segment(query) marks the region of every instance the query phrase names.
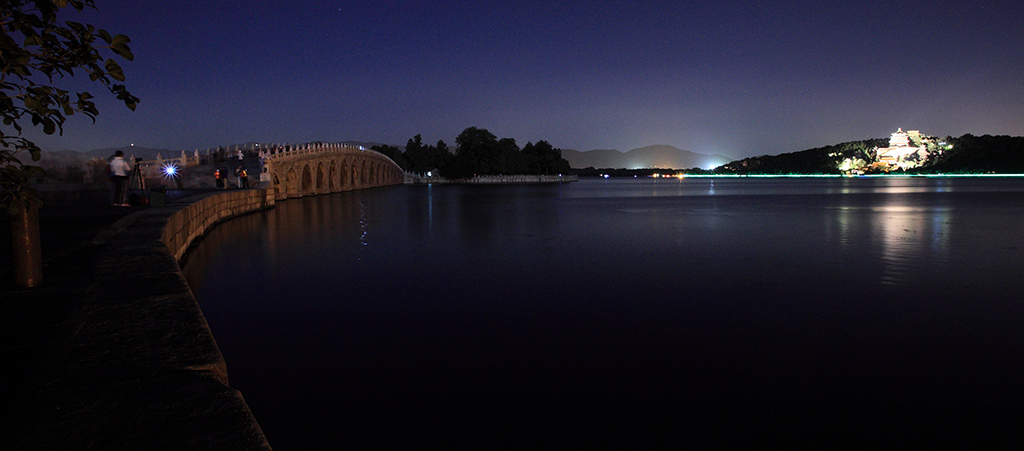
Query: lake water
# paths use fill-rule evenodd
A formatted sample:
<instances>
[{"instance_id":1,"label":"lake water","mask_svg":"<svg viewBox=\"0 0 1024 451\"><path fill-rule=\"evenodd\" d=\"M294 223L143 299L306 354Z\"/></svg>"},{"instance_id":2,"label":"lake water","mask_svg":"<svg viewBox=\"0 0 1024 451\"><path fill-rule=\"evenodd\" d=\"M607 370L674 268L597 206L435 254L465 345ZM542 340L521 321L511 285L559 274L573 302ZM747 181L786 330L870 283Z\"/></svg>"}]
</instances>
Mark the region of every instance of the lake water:
<instances>
[{"instance_id":1,"label":"lake water","mask_svg":"<svg viewBox=\"0 0 1024 451\"><path fill-rule=\"evenodd\" d=\"M285 201L272 210L236 219L215 228L189 256L185 272L227 361L232 385L242 392L275 449L356 448L642 448L660 444L699 445L761 444L879 446L937 444L992 444L1024 437L1024 178L749 178L745 179L602 179L562 185L476 186L401 186Z\"/></svg>"}]
</instances>

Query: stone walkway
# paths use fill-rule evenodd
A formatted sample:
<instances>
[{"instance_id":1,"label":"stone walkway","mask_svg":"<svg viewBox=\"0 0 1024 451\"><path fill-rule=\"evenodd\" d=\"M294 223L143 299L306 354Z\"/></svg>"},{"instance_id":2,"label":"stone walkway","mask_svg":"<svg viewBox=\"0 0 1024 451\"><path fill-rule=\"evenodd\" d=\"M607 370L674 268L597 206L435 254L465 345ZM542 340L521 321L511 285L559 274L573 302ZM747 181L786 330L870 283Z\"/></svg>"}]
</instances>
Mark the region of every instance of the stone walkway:
<instances>
[{"instance_id":1,"label":"stone walkway","mask_svg":"<svg viewBox=\"0 0 1024 451\"><path fill-rule=\"evenodd\" d=\"M5 363L0 375L0 399L4 399L0 449L270 449L240 394L228 386L224 363L201 314L173 259L165 259L166 247L153 239L153 231L162 229L159 216L146 216L146 207L113 207L108 204L109 191L84 191L50 201L39 211L45 275L40 287L16 291L11 282L9 227L6 216L0 227L0 278L0 360ZM127 227L134 221L151 222Z\"/></svg>"}]
</instances>

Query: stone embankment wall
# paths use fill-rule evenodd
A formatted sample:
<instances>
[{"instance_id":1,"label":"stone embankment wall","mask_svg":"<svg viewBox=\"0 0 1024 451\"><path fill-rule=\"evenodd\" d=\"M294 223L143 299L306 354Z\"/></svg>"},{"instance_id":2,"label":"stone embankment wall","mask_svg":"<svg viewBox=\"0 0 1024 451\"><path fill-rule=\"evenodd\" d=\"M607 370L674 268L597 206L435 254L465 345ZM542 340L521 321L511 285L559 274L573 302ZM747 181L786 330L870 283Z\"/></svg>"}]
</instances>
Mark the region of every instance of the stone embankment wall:
<instances>
[{"instance_id":1,"label":"stone embankment wall","mask_svg":"<svg viewBox=\"0 0 1024 451\"><path fill-rule=\"evenodd\" d=\"M273 199L265 188L202 194L160 207L152 207L129 215L114 225L113 229L96 237L97 250L89 285L81 299L75 301L66 318L68 333L50 363L45 361L47 380L40 381L41 391L30 414L24 442L33 449L142 449L270 450L270 446L241 393L228 385L227 366L198 304L177 263L192 243L220 221L273 206Z\"/></svg>"},{"instance_id":2,"label":"stone embankment wall","mask_svg":"<svg viewBox=\"0 0 1024 451\"><path fill-rule=\"evenodd\" d=\"M248 213L273 207L275 199L271 191L264 189L256 190L231 190L206 197L200 200L190 203L169 217L163 233L162 240L172 252L176 260L180 260L196 239L204 235L214 225L227 219Z\"/></svg>"},{"instance_id":3,"label":"stone embankment wall","mask_svg":"<svg viewBox=\"0 0 1024 451\"><path fill-rule=\"evenodd\" d=\"M464 179L447 179L439 177L422 178L414 178L413 184L521 184L544 183L569 183L578 181L578 176L565 174L567 175L490 175L480 176Z\"/></svg>"}]
</instances>

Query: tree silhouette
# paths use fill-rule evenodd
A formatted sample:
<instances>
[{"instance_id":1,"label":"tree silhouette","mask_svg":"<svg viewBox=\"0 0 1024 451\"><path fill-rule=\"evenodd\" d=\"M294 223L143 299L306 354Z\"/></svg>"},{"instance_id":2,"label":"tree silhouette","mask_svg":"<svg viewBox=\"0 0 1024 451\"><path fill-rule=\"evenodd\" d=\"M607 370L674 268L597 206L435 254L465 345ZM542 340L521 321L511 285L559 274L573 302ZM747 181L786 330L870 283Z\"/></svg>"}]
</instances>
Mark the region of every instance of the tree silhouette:
<instances>
[{"instance_id":1,"label":"tree silhouette","mask_svg":"<svg viewBox=\"0 0 1024 451\"><path fill-rule=\"evenodd\" d=\"M20 286L32 287L41 280L41 266L39 261L37 211L41 199L29 183L31 175L42 173L40 168L23 162L19 153L27 153L33 161L39 161L41 152L36 144L22 135L25 125L40 126L45 134L62 133L65 120L76 113L84 114L94 121L99 112L89 92L71 92L58 84L79 73L86 73L90 80L100 84L133 111L139 99L130 94L124 85L115 82L124 82L125 76L117 61L104 57L105 49L126 60L135 58L128 47L129 38L121 34L115 35L87 24L58 20L58 12L70 7L78 11L95 7L93 0L7 0L0 3L0 114L2 121L0 132L0 204L4 206L11 218L14 243L16 283Z\"/></svg>"}]
</instances>

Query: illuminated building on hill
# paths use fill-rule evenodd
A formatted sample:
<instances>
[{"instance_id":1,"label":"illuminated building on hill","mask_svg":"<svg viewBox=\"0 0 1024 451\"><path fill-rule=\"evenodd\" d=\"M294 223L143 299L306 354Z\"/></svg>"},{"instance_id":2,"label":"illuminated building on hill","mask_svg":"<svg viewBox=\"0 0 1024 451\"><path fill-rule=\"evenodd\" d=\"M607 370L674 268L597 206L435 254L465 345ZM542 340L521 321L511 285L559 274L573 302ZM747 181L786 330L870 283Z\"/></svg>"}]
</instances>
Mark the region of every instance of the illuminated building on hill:
<instances>
[{"instance_id":1,"label":"illuminated building on hill","mask_svg":"<svg viewBox=\"0 0 1024 451\"><path fill-rule=\"evenodd\" d=\"M876 164L892 169L897 168L906 169L919 166L926 161L929 155L926 143L932 138L924 137L916 129L905 132L900 128L896 132L892 133L889 142L889 147L883 148L874 148Z\"/></svg>"}]
</instances>

